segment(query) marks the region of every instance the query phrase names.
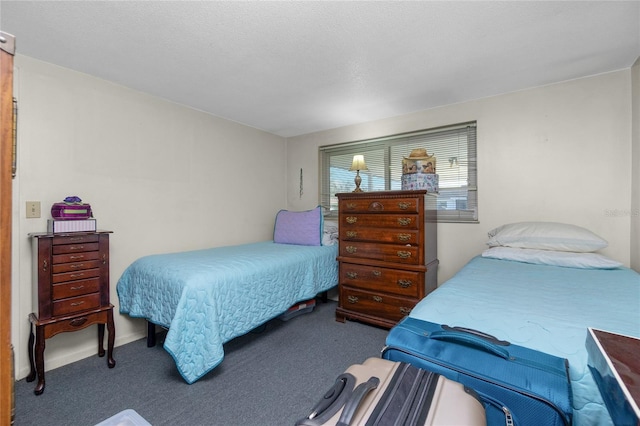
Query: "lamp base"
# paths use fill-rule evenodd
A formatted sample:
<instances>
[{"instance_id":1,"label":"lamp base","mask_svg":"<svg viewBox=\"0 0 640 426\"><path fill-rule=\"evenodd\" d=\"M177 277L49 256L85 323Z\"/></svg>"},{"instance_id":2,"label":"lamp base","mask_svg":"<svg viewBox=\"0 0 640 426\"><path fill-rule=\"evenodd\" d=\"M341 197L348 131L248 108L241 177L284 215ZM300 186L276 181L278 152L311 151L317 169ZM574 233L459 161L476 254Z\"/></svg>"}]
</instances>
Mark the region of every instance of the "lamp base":
<instances>
[{"instance_id":1,"label":"lamp base","mask_svg":"<svg viewBox=\"0 0 640 426\"><path fill-rule=\"evenodd\" d=\"M359 175L359 170L357 170L357 172L354 182L355 180L356 187L354 191L351 192L363 192L361 188L360 190L361 177Z\"/></svg>"}]
</instances>

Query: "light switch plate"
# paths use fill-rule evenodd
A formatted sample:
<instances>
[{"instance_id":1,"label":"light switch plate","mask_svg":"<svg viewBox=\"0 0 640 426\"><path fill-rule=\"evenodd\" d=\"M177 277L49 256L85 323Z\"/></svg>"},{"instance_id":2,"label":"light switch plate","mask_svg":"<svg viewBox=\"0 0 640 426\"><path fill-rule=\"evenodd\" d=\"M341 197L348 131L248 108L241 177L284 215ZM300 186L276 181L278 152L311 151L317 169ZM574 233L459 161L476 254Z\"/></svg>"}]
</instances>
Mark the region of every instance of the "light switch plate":
<instances>
[{"instance_id":1,"label":"light switch plate","mask_svg":"<svg viewBox=\"0 0 640 426\"><path fill-rule=\"evenodd\" d=\"M26 204L26 218L40 218L41 216L41 203L38 201L27 201Z\"/></svg>"}]
</instances>

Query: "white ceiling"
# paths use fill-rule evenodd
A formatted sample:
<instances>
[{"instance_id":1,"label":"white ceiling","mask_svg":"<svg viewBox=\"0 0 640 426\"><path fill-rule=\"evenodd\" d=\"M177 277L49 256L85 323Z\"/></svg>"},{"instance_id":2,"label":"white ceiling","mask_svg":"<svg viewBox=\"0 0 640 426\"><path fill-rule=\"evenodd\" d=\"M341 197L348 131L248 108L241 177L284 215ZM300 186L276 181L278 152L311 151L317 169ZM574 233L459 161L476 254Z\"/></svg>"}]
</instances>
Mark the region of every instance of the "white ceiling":
<instances>
[{"instance_id":1,"label":"white ceiling","mask_svg":"<svg viewBox=\"0 0 640 426\"><path fill-rule=\"evenodd\" d=\"M631 67L640 54L640 1L448 1L387 2L383 1L297 2L139 1L0 1L0 30L16 35L16 53L86 73L275 134L287 137L373 120Z\"/></svg>"}]
</instances>

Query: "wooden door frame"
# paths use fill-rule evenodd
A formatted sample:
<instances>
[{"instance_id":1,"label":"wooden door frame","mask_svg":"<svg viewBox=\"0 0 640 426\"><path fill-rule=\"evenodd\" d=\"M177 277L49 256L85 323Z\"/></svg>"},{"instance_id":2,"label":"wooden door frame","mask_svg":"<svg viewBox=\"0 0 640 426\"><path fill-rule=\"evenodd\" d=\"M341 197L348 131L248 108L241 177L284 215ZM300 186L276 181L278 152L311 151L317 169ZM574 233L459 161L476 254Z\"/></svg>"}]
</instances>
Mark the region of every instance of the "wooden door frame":
<instances>
[{"instance_id":1,"label":"wooden door frame","mask_svg":"<svg viewBox=\"0 0 640 426\"><path fill-rule=\"evenodd\" d=\"M11 265L12 249L11 244L12 232L12 174L13 152L13 58L15 50L15 41L12 35L0 32L0 425L8 425L12 422L14 395L13 353L11 343Z\"/></svg>"}]
</instances>

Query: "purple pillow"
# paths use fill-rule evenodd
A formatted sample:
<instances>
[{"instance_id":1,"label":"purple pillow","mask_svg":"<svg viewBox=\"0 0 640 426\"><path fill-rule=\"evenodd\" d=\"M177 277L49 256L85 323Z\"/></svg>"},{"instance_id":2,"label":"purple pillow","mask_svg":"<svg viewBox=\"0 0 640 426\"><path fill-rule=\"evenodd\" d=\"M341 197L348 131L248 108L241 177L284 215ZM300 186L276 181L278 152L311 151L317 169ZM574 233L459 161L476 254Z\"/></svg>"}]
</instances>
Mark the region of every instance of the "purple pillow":
<instances>
[{"instance_id":1,"label":"purple pillow","mask_svg":"<svg viewBox=\"0 0 640 426\"><path fill-rule=\"evenodd\" d=\"M321 245L322 235L322 214L321 207L319 206L312 210L296 212L286 210L282 210L277 213L275 221L274 238L275 243L317 246Z\"/></svg>"}]
</instances>

